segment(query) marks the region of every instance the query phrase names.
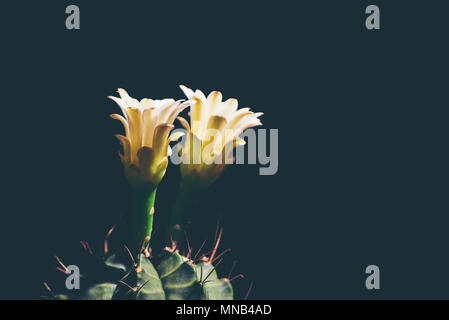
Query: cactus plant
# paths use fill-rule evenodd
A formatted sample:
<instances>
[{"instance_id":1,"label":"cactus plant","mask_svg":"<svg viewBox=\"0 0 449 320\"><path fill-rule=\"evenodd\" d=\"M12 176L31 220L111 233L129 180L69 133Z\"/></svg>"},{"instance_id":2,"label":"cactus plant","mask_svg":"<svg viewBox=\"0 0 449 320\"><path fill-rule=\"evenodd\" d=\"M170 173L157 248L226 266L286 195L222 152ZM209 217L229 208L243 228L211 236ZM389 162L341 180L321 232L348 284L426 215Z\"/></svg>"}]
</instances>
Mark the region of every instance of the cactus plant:
<instances>
[{"instance_id":1,"label":"cactus plant","mask_svg":"<svg viewBox=\"0 0 449 320\"><path fill-rule=\"evenodd\" d=\"M76 299L83 300L113 300L117 299L124 300L134 299L139 300L232 300L234 295L231 283L232 279L218 277L216 268L220 263L222 254L216 255L221 236L221 231L209 257L199 254L200 250L193 257L191 248L186 255L181 254L174 241L171 247L165 247L155 259L150 255L151 249L146 250L145 254L139 255L139 260L135 261L134 256L125 245L124 250L111 254L108 251L107 239L105 243L105 254L100 257L94 254L86 242L81 242L88 257L88 263L81 275L81 288L77 290L68 290L63 294L55 294L47 283L44 283L50 294L47 298L58 300ZM58 269L68 275L70 274L61 260L57 258L59 264Z\"/></svg>"},{"instance_id":2,"label":"cactus plant","mask_svg":"<svg viewBox=\"0 0 449 320\"><path fill-rule=\"evenodd\" d=\"M119 97L109 97L117 103L122 111L123 115L113 114L112 118L121 121L126 135L116 135L123 147L123 152L119 155L124 167L125 175L133 192L133 206L120 226L123 245L121 251L110 253L107 238L105 242L104 253L100 258L94 255L88 244L82 241L83 247L89 255L89 264L81 270L82 288L71 291L67 294L54 294L48 284L44 283L52 299L70 299L106 300L121 299L156 300L202 300L228 300L234 298L232 279L219 277L215 269L222 260L214 264L227 250L217 255L217 250L222 234L222 229L216 236L210 256L203 255L197 258L198 253L192 257L190 248L184 256L178 249L180 234L183 234L183 223L195 209L195 202L205 189L218 178L226 165L233 161L228 152L245 142L237 136L246 129L261 124L259 118L263 113L252 113L247 107L237 111L237 99L232 99L222 102L221 92L214 91L206 98L200 90L193 91L181 85L181 87L189 100L185 102L172 99L155 100L149 99L138 100L131 98L125 90L118 89ZM173 123L176 117L187 130L187 142L179 152L182 157L181 170L182 181L180 191L175 202L170 225L165 235L165 240L171 245L152 258L150 244L152 237L155 198L158 185L163 178L168 165L168 158L172 153L169 143L177 140L183 135L178 132L169 135L174 127ZM189 104L191 108L191 124L178 116ZM69 271L58 257L58 269L68 275ZM191 158L200 160L198 162L190 163ZM211 136L209 131L216 133L216 138Z\"/></svg>"}]
</instances>

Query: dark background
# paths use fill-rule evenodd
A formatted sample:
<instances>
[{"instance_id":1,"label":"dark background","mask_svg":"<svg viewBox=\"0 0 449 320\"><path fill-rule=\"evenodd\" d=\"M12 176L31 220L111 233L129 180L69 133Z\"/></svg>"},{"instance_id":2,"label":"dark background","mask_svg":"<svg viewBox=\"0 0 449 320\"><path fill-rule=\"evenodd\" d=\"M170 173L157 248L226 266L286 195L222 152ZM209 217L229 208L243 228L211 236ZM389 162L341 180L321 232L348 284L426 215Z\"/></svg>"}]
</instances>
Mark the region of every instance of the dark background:
<instances>
[{"instance_id":1,"label":"dark background","mask_svg":"<svg viewBox=\"0 0 449 320\"><path fill-rule=\"evenodd\" d=\"M54 279L54 252L68 264L76 264L76 249L82 239L98 245L109 228L117 222L126 205L128 190L117 153L120 148L113 135L121 131L120 124L107 116L119 110L107 97L123 86L135 98L183 98L179 83L208 92L215 89L223 92L224 98L237 97L241 106L264 112L264 128L279 128L279 170L276 176L259 176L256 165L231 166L204 199L202 220L191 232L193 239L213 239L217 217L224 229L222 248L233 248L218 272L226 276L233 259L239 260L235 273L243 273L246 278L234 281L238 298L244 296L251 280L255 284L250 299L449 298L447 171L447 79L448 73L447 8L439 1L31 1L10 1L1 3L2 152L1 273L0 298L35 298L44 293L42 281ZM167 214L176 192L180 169L171 165L158 191L156 222ZM368 4L378 4L381 11L381 31L366 31L364 10ZM365 290L365 266L376 263L381 269L381 291ZM81 31L65 30L65 6L77 3L81 10Z\"/></svg>"}]
</instances>

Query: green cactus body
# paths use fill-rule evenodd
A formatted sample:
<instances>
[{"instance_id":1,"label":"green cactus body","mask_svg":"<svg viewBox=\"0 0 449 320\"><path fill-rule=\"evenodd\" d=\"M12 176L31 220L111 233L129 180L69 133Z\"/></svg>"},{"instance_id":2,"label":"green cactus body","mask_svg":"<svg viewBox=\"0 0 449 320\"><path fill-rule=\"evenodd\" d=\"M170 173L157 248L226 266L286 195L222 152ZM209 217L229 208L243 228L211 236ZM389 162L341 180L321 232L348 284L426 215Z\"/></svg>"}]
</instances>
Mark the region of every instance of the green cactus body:
<instances>
[{"instance_id":1,"label":"green cactus body","mask_svg":"<svg viewBox=\"0 0 449 320\"><path fill-rule=\"evenodd\" d=\"M69 295L55 295L54 299L111 300L123 300L127 299L146 300L232 300L234 296L232 286L228 278L219 278L214 266L206 260L196 263L175 251L166 247L155 265L149 257L141 256L138 268L132 264L128 267L121 263L116 255L112 255L96 266L96 270L92 270L84 274L81 280L81 289L71 291Z\"/></svg>"}]
</instances>

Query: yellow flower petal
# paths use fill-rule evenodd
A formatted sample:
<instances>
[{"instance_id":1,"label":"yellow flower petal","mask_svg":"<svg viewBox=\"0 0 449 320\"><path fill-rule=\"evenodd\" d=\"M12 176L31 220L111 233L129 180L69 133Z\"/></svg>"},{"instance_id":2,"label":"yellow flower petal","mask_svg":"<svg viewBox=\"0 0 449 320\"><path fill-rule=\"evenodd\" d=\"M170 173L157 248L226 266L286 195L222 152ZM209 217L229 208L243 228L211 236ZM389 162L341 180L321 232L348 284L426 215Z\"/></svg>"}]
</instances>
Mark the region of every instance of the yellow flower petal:
<instances>
[{"instance_id":1,"label":"yellow flower petal","mask_svg":"<svg viewBox=\"0 0 449 320\"><path fill-rule=\"evenodd\" d=\"M201 136L202 124L202 115L203 101L197 97L193 97L193 101L191 103L191 129L193 133L199 137Z\"/></svg>"},{"instance_id":2,"label":"yellow flower petal","mask_svg":"<svg viewBox=\"0 0 449 320\"><path fill-rule=\"evenodd\" d=\"M181 117L177 117L178 120L181 124L187 131L188 132L190 132L191 131L190 126L188 122L188 121Z\"/></svg>"},{"instance_id":3,"label":"yellow flower petal","mask_svg":"<svg viewBox=\"0 0 449 320\"><path fill-rule=\"evenodd\" d=\"M145 109L153 107L154 109L154 100L147 98L143 98L140 102L140 107L141 109Z\"/></svg>"},{"instance_id":4,"label":"yellow flower petal","mask_svg":"<svg viewBox=\"0 0 449 320\"><path fill-rule=\"evenodd\" d=\"M246 116L253 114L250 110L249 112L249 108L245 108L238 110L233 116L231 120L229 122L226 128L233 129L236 124L243 118Z\"/></svg>"},{"instance_id":5,"label":"yellow flower petal","mask_svg":"<svg viewBox=\"0 0 449 320\"><path fill-rule=\"evenodd\" d=\"M174 127L172 124L161 124L156 127L156 128L154 132L153 143L152 145L155 151L155 158L156 160L161 159L167 155L168 143L169 143L168 136L170 132Z\"/></svg>"},{"instance_id":6,"label":"yellow flower petal","mask_svg":"<svg viewBox=\"0 0 449 320\"><path fill-rule=\"evenodd\" d=\"M153 139L154 129L156 127L157 119L157 110L155 107L151 107L144 110L142 115L143 121L143 139L142 144L145 146L151 147Z\"/></svg>"},{"instance_id":7,"label":"yellow flower petal","mask_svg":"<svg viewBox=\"0 0 449 320\"><path fill-rule=\"evenodd\" d=\"M127 113L126 111L127 107L125 101L122 100L122 99L112 96L108 96L108 98L112 100L117 103L117 104L120 108L125 117L127 117Z\"/></svg>"},{"instance_id":8,"label":"yellow flower petal","mask_svg":"<svg viewBox=\"0 0 449 320\"><path fill-rule=\"evenodd\" d=\"M195 93L190 89L183 85L181 85L179 86L184 93L189 99L192 98Z\"/></svg>"},{"instance_id":9,"label":"yellow flower petal","mask_svg":"<svg viewBox=\"0 0 449 320\"><path fill-rule=\"evenodd\" d=\"M119 88L118 91L119 94L122 100L125 102L126 106L127 107L132 108L136 108L138 109L140 105L139 101L135 99L130 97L127 92L123 89Z\"/></svg>"},{"instance_id":10,"label":"yellow flower petal","mask_svg":"<svg viewBox=\"0 0 449 320\"><path fill-rule=\"evenodd\" d=\"M130 136L131 148L131 157L133 160L133 154L136 154L138 150L142 145L142 115L140 109L128 108L128 120Z\"/></svg>"},{"instance_id":11,"label":"yellow flower petal","mask_svg":"<svg viewBox=\"0 0 449 320\"><path fill-rule=\"evenodd\" d=\"M125 133L126 137L129 137L129 126L127 121L123 116L116 114L111 114L110 116L112 119L119 120L122 124L125 130Z\"/></svg>"},{"instance_id":12,"label":"yellow flower petal","mask_svg":"<svg viewBox=\"0 0 449 320\"><path fill-rule=\"evenodd\" d=\"M173 108L171 112L166 121L168 123L172 124L178 115L186 108L191 104L189 102L185 102L181 104L180 104L175 108Z\"/></svg>"},{"instance_id":13,"label":"yellow flower petal","mask_svg":"<svg viewBox=\"0 0 449 320\"><path fill-rule=\"evenodd\" d=\"M230 98L223 103L221 107L218 111L218 114L222 115L229 121L234 113L235 113L238 107L238 100L233 98Z\"/></svg>"},{"instance_id":14,"label":"yellow flower petal","mask_svg":"<svg viewBox=\"0 0 449 320\"><path fill-rule=\"evenodd\" d=\"M207 98L208 107L207 109L207 113L209 113L204 115L208 117L212 116L217 115L222 103L222 96L221 92L217 91L212 91Z\"/></svg>"}]
</instances>

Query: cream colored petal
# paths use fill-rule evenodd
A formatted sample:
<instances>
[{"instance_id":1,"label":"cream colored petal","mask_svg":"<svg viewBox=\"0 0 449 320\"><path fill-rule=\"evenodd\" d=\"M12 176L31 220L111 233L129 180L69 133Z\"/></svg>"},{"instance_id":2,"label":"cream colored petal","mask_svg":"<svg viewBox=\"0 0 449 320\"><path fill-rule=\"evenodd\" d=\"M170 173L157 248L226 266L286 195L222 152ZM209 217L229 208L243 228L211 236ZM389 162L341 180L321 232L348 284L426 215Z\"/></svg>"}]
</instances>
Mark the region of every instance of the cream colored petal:
<instances>
[{"instance_id":1,"label":"cream colored petal","mask_svg":"<svg viewBox=\"0 0 449 320\"><path fill-rule=\"evenodd\" d=\"M172 124L159 124L156 128L154 132L154 134L152 146L155 151L155 159L161 159L166 156L168 144L169 143L168 136L170 132L174 127Z\"/></svg>"},{"instance_id":2,"label":"cream colored petal","mask_svg":"<svg viewBox=\"0 0 449 320\"><path fill-rule=\"evenodd\" d=\"M201 137L202 126L202 119L203 101L195 96L196 97L193 97L190 105L191 113L191 129L194 134L199 137Z\"/></svg>"},{"instance_id":3,"label":"cream colored petal","mask_svg":"<svg viewBox=\"0 0 449 320\"><path fill-rule=\"evenodd\" d=\"M181 85L179 86L183 92L187 97L187 98L191 99L195 93L191 89L186 87L187 86Z\"/></svg>"},{"instance_id":4,"label":"cream colored petal","mask_svg":"<svg viewBox=\"0 0 449 320\"><path fill-rule=\"evenodd\" d=\"M207 99L203 92L201 90L198 89L195 91L195 95L199 98L205 102L207 101Z\"/></svg>"},{"instance_id":5,"label":"cream colored petal","mask_svg":"<svg viewBox=\"0 0 449 320\"><path fill-rule=\"evenodd\" d=\"M154 107L155 103L154 104L154 100L147 98L145 98L140 101L140 109L144 110L148 108Z\"/></svg>"},{"instance_id":6,"label":"cream colored petal","mask_svg":"<svg viewBox=\"0 0 449 320\"><path fill-rule=\"evenodd\" d=\"M171 104L175 102L175 100L171 98L165 98L167 99L157 100L155 101L157 102L156 105L158 107L160 107L164 105L168 105Z\"/></svg>"},{"instance_id":7,"label":"cream colored petal","mask_svg":"<svg viewBox=\"0 0 449 320\"><path fill-rule=\"evenodd\" d=\"M191 131L190 126L187 120L186 120L182 117L177 117L178 120L181 124L187 131L188 132L190 132Z\"/></svg>"},{"instance_id":8,"label":"cream colored petal","mask_svg":"<svg viewBox=\"0 0 449 320\"><path fill-rule=\"evenodd\" d=\"M142 115L143 119L143 127L144 125L143 134L143 145L149 147L153 146L152 145L154 131L157 124L156 121L157 114L157 110L155 107L151 107L144 110Z\"/></svg>"},{"instance_id":9,"label":"cream colored petal","mask_svg":"<svg viewBox=\"0 0 449 320\"><path fill-rule=\"evenodd\" d=\"M142 115L140 109L129 108L127 109L128 115L128 119L131 147L131 160L133 161L135 155L142 145L142 126Z\"/></svg>"},{"instance_id":10,"label":"cream colored petal","mask_svg":"<svg viewBox=\"0 0 449 320\"><path fill-rule=\"evenodd\" d=\"M121 98L121 99L125 100L129 98L130 98L130 97L126 91L127 90L125 90L121 88L120 87L117 91L119 94Z\"/></svg>"},{"instance_id":11,"label":"cream colored petal","mask_svg":"<svg viewBox=\"0 0 449 320\"><path fill-rule=\"evenodd\" d=\"M249 120L241 122L238 126L234 127L234 129L237 133L239 135L244 131L249 128L262 125L262 123L259 119L255 118L254 118L249 119Z\"/></svg>"},{"instance_id":12,"label":"cream colored petal","mask_svg":"<svg viewBox=\"0 0 449 320\"><path fill-rule=\"evenodd\" d=\"M253 114L253 112L249 111L249 108L243 108L234 113L234 114L226 127L228 129L233 129L239 122L239 121L245 117Z\"/></svg>"},{"instance_id":13,"label":"cream colored petal","mask_svg":"<svg viewBox=\"0 0 449 320\"><path fill-rule=\"evenodd\" d=\"M222 103L222 96L221 92L217 91L212 91L207 98L207 104L208 102L209 111L208 109L209 116L217 115L221 115L218 112L220 107Z\"/></svg>"},{"instance_id":14,"label":"cream colored petal","mask_svg":"<svg viewBox=\"0 0 449 320\"><path fill-rule=\"evenodd\" d=\"M207 129L204 133L203 137L201 137L202 141L202 153L203 159L208 157L216 150L221 149L221 145L223 138L223 134L222 130L226 124L226 119L223 117L215 115L215 116L210 117L208 122Z\"/></svg>"},{"instance_id":15,"label":"cream colored petal","mask_svg":"<svg viewBox=\"0 0 449 320\"><path fill-rule=\"evenodd\" d=\"M121 98L125 103L127 107L135 108L139 108L140 104L139 101L135 99L130 97L127 92L123 89L119 88L118 91L119 94Z\"/></svg>"},{"instance_id":16,"label":"cream colored petal","mask_svg":"<svg viewBox=\"0 0 449 320\"><path fill-rule=\"evenodd\" d=\"M225 144L232 140L233 138L238 136L247 129L253 127L262 125L261 121L257 117L261 115L259 114L255 114L251 112L249 113L240 115L240 116L233 120L236 120L232 123L234 124L227 125L224 130L226 133L231 132L232 134L230 135L228 134L225 139Z\"/></svg>"},{"instance_id":17,"label":"cream colored petal","mask_svg":"<svg viewBox=\"0 0 449 320\"><path fill-rule=\"evenodd\" d=\"M257 118L264 114L262 113L250 113L252 114L247 114L242 117L239 118L237 122L236 124L235 122L234 128L240 128L246 126L247 123L261 123L260 119Z\"/></svg>"},{"instance_id":18,"label":"cream colored petal","mask_svg":"<svg viewBox=\"0 0 449 320\"><path fill-rule=\"evenodd\" d=\"M164 102L165 103L169 103L174 102L176 101L172 98L168 98L160 100Z\"/></svg>"},{"instance_id":19,"label":"cream colored petal","mask_svg":"<svg viewBox=\"0 0 449 320\"><path fill-rule=\"evenodd\" d=\"M157 100L157 102L155 112L153 117L153 121L157 127L158 124L167 123L166 119L170 113L171 108L177 105L177 103L172 99L166 99L162 100Z\"/></svg>"},{"instance_id":20,"label":"cream colored petal","mask_svg":"<svg viewBox=\"0 0 449 320\"><path fill-rule=\"evenodd\" d=\"M231 120L232 116L236 111L238 107L238 100L233 98L231 98L222 103L218 111L217 110L217 114L224 116L228 121L228 122Z\"/></svg>"},{"instance_id":21,"label":"cream colored petal","mask_svg":"<svg viewBox=\"0 0 449 320\"><path fill-rule=\"evenodd\" d=\"M112 96L108 96L108 98L112 100L117 103L117 104L120 108L125 117L127 117L127 115L126 111L127 107L125 101L117 97Z\"/></svg>"},{"instance_id":22,"label":"cream colored petal","mask_svg":"<svg viewBox=\"0 0 449 320\"><path fill-rule=\"evenodd\" d=\"M240 115L241 116L235 117L232 121L232 127L235 128L241 126L242 123L245 123L257 118L253 112L249 111L248 112Z\"/></svg>"},{"instance_id":23,"label":"cream colored petal","mask_svg":"<svg viewBox=\"0 0 449 320\"><path fill-rule=\"evenodd\" d=\"M119 120L122 124L125 130L125 134L129 139L129 126L127 121L123 116L116 114L111 114L110 116L112 119Z\"/></svg>"},{"instance_id":24,"label":"cream colored petal","mask_svg":"<svg viewBox=\"0 0 449 320\"><path fill-rule=\"evenodd\" d=\"M166 122L172 124L176 118L183 110L187 108L190 104L189 102L185 102L179 105L175 108L173 110L167 119Z\"/></svg>"},{"instance_id":25,"label":"cream colored petal","mask_svg":"<svg viewBox=\"0 0 449 320\"><path fill-rule=\"evenodd\" d=\"M177 115L173 118L172 122L171 122L168 120L173 112L176 111L180 104L179 102L173 102L166 105L162 106L160 111L159 118L159 122L162 123L172 123L176 117Z\"/></svg>"}]
</instances>

